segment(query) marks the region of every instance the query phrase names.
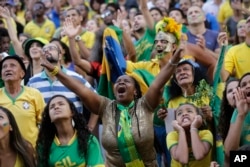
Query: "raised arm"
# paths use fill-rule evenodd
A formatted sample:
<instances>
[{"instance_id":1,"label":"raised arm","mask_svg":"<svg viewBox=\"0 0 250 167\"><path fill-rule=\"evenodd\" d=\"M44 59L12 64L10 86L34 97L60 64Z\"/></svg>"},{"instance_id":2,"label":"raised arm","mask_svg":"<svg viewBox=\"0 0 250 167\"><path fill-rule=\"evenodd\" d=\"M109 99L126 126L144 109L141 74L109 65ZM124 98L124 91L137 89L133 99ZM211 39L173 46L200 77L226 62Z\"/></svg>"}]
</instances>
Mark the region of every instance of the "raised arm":
<instances>
[{"instance_id":1,"label":"raised arm","mask_svg":"<svg viewBox=\"0 0 250 167\"><path fill-rule=\"evenodd\" d=\"M195 44L188 43L186 48L186 55L190 55L194 57L197 62L203 65L208 69L207 74L209 81L212 82L213 80L213 75L216 64L216 60L217 61L215 57L213 57L213 55L207 52L204 52L204 50L198 46L194 45Z\"/></svg>"},{"instance_id":2,"label":"raised arm","mask_svg":"<svg viewBox=\"0 0 250 167\"><path fill-rule=\"evenodd\" d=\"M54 66L50 63L47 60L45 56L46 55L42 55L42 60L41 65L47 69L50 72L55 75L56 75L57 79L61 82L68 88L73 92L78 95L81 99L84 105L88 110L97 115L101 114L99 112L98 114L100 103L101 105L101 97L97 94L81 83L81 82L74 78L62 72L59 68Z\"/></svg>"},{"instance_id":3,"label":"raised arm","mask_svg":"<svg viewBox=\"0 0 250 167\"><path fill-rule=\"evenodd\" d=\"M67 34L69 41L69 47L73 63L79 68L84 71L88 74L90 74L92 71L92 67L89 61L81 58L80 54L76 47L75 35L76 36L81 31L81 27L80 25L75 28L73 25L72 21L70 19L66 19L66 21L64 23L63 29L66 36Z\"/></svg>"},{"instance_id":4,"label":"raised arm","mask_svg":"<svg viewBox=\"0 0 250 167\"><path fill-rule=\"evenodd\" d=\"M122 21L126 20L126 16L119 10L118 9L117 16L117 20L113 20L113 24L119 28L123 30L122 35L122 41L125 49L127 53L128 54L124 56L128 56L128 59L134 62L136 61L136 51L134 45L130 36L125 30L124 32Z\"/></svg>"},{"instance_id":5,"label":"raised arm","mask_svg":"<svg viewBox=\"0 0 250 167\"><path fill-rule=\"evenodd\" d=\"M155 29L154 28L154 21L148 9L147 4L147 0L138 0L138 3L140 7L140 9L142 13L147 24L147 27L151 30Z\"/></svg>"},{"instance_id":6,"label":"raised arm","mask_svg":"<svg viewBox=\"0 0 250 167\"><path fill-rule=\"evenodd\" d=\"M147 100L151 106L151 107L156 108L159 103L160 99L161 99L164 86L168 80L169 80L173 73L177 65L184 53L185 44L183 43L181 43L179 47L175 52L175 53L166 65L162 68L160 72L155 79L149 88L145 95Z\"/></svg>"},{"instance_id":7,"label":"raised arm","mask_svg":"<svg viewBox=\"0 0 250 167\"><path fill-rule=\"evenodd\" d=\"M17 36L17 32L14 26L13 25L13 20L11 16L10 11L6 7L4 8L0 6L0 16L4 18L5 18L7 25L8 29L7 29L11 40L13 44L14 49L16 54L22 57L24 57L27 61L27 58L24 53L21 42L19 41Z\"/></svg>"}]
</instances>

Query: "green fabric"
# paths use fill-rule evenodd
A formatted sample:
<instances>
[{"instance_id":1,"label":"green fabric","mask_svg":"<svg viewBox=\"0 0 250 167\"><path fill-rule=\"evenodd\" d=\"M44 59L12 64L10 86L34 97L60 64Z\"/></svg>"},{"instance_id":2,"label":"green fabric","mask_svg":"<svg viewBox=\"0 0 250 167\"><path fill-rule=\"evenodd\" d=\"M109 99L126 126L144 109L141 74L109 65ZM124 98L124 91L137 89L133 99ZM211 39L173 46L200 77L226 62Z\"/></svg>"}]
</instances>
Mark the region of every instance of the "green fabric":
<instances>
[{"instance_id":1,"label":"green fabric","mask_svg":"<svg viewBox=\"0 0 250 167\"><path fill-rule=\"evenodd\" d=\"M135 46L136 52L137 62L140 61L146 61L151 59L151 55L153 47L155 36L156 34L155 29L151 30L147 28L143 36L136 42Z\"/></svg>"},{"instance_id":2,"label":"green fabric","mask_svg":"<svg viewBox=\"0 0 250 167\"><path fill-rule=\"evenodd\" d=\"M12 43L10 43L10 46L9 53L7 54L11 55L15 55L16 54Z\"/></svg>"},{"instance_id":3,"label":"green fabric","mask_svg":"<svg viewBox=\"0 0 250 167\"><path fill-rule=\"evenodd\" d=\"M120 43L122 43L123 39L122 40L123 32L120 28L119 28L116 26L109 26L109 28L113 29L115 32L117 36Z\"/></svg>"},{"instance_id":4,"label":"green fabric","mask_svg":"<svg viewBox=\"0 0 250 167\"><path fill-rule=\"evenodd\" d=\"M88 154L83 157L79 155L78 150L79 148L78 143L78 139L76 136L73 140L71 144L66 145L56 145L58 144L54 140L51 146L50 150L49 162L49 166L76 166L74 167L83 166L94 166L103 165L104 163L98 141L95 137L91 135L89 138L88 143L88 148L87 153Z\"/></svg>"},{"instance_id":5,"label":"green fabric","mask_svg":"<svg viewBox=\"0 0 250 167\"><path fill-rule=\"evenodd\" d=\"M120 112L120 116L118 132L118 147L124 162L125 162L126 166L138 166L137 162L138 163L142 165L139 166L144 166L140 159L139 153L137 151L132 134L131 127L132 129L132 123L131 118L129 114L129 108L130 110L133 106L134 108L135 103L133 100L128 106L124 106L120 104L117 104L117 107ZM126 164L129 163L129 165Z\"/></svg>"},{"instance_id":6,"label":"green fabric","mask_svg":"<svg viewBox=\"0 0 250 167\"><path fill-rule=\"evenodd\" d=\"M216 94L218 86L221 81L220 75L223 64L226 50L227 52L228 46L222 46L218 61L215 71L215 73L213 83L213 94L216 96L211 100L210 105L211 106L213 113L213 118L214 134L214 138L216 143L215 154L212 155L214 155L214 159L222 166L224 165L224 149L222 139L220 136L217 128L219 123L220 108L221 104L221 100Z\"/></svg>"},{"instance_id":7,"label":"green fabric","mask_svg":"<svg viewBox=\"0 0 250 167\"><path fill-rule=\"evenodd\" d=\"M250 127L249 129L250 125L250 110L249 110L243 122L243 125L241 130L240 141L240 146L247 145L249 145L250 143ZM231 120L231 124L235 123L236 120L238 115L238 111L239 110L235 109L232 116Z\"/></svg>"},{"instance_id":8,"label":"green fabric","mask_svg":"<svg viewBox=\"0 0 250 167\"><path fill-rule=\"evenodd\" d=\"M4 83L2 79L0 77L0 88L4 87Z\"/></svg>"},{"instance_id":9,"label":"green fabric","mask_svg":"<svg viewBox=\"0 0 250 167\"><path fill-rule=\"evenodd\" d=\"M182 33L187 33L188 31L188 29L186 25L182 24L182 31L181 29Z\"/></svg>"}]
</instances>

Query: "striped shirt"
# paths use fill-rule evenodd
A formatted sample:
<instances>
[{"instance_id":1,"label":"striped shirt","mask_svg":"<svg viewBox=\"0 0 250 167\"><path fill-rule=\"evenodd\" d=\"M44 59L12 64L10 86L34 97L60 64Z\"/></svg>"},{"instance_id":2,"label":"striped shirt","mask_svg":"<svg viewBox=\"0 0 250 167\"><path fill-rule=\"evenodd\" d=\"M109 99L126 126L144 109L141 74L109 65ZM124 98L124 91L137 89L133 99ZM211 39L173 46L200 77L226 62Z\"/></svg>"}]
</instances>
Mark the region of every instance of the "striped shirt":
<instances>
[{"instance_id":1,"label":"striped shirt","mask_svg":"<svg viewBox=\"0 0 250 167\"><path fill-rule=\"evenodd\" d=\"M45 71L42 71L42 72L35 75L31 78L30 79L27 85L30 87L38 89L42 94L46 104L50 99L50 98L54 96L55 95L63 95L73 102L79 112L82 112L83 110L83 105L80 98L74 93L66 87L58 80L52 81L48 76ZM65 69L67 68L62 67L62 71L66 74L80 80L81 83L95 92L96 92L88 82L81 76L75 72Z\"/></svg>"}]
</instances>

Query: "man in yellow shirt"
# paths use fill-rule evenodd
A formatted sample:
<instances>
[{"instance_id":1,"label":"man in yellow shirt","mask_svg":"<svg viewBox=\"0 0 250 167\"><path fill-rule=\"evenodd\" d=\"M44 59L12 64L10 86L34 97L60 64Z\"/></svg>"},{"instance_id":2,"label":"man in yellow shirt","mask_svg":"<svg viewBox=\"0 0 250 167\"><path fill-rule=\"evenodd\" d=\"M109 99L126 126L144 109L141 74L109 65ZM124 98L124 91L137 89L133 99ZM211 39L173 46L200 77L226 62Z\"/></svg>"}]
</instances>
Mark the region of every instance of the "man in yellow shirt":
<instances>
[{"instance_id":1,"label":"man in yellow shirt","mask_svg":"<svg viewBox=\"0 0 250 167\"><path fill-rule=\"evenodd\" d=\"M39 1L34 4L33 9L34 19L29 22L24 28L24 33L29 34L32 38L41 37L50 41L55 31L55 27L54 23L45 17L45 5L41 2Z\"/></svg>"},{"instance_id":2,"label":"man in yellow shirt","mask_svg":"<svg viewBox=\"0 0 250 167\"><path fill-rule=\"evenodd\" d=\"M246 24L246 37L245 42L242 43L234 46L229 49L225 56L224 63L224 67L222 73L222 79L225 81L231 76L235 77L239 79L246 73L250 71L250 41L250 15L247 19Z\"/></svg>"},{"instance_id":3,"label":"man in yellow shirt","mask_svg":"<svg viewBox=\"0 0 250 167\"><path fill-rule=\"evenodd\" d=\"M0 64L0 76L4 82L4 87L0 89L0 106L7 108L11 111L15 118L19 128L23 137L28 141L35 147L38 134L38 125L41 120L41 114L43 111L45 104L42 94L36 89L24 86L21 85L21 82L25 75L26 71L25 66L23 62L18 55L8 56L3 59Z\"/></svg>"},{"instance_id":4,"label":"man in yellow shirt","mask_svg":"<svg viewBox=\"0 0 250 167\"><path fill-rule=\"evenodd\" d=\"M95 34L92 32L85 30L87 29L82 28L81 30L75 38L76 41L81 55L82 56L87 59L90 55L90 48L91 50L93 46L95 41ZM68 19L72 20L74 27L76 27L81 26L82 16L80 15L80 11L75 8L68 8L66 12L66 19ZM65 43L69 46L69 40L67 36L64 36L61 41Z\"/></svg>"}]
</instances>

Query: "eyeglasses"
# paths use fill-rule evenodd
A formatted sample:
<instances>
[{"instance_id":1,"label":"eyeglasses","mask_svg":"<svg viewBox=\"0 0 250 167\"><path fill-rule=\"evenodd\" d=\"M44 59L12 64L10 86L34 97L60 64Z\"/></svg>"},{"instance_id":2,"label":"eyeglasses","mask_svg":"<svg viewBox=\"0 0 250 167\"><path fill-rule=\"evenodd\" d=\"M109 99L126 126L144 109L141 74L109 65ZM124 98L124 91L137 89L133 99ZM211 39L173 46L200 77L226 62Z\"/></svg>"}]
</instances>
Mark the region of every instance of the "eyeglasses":
<instances>
[{"instance_id":1,"label":"eyeglasses","mask_svg":"<svg viewBox=\"0 0 250 167\"><path fill-rule=\"evenodd\" d=\"M55 50L57 50L59 49L55 46L45 46L47 47L43 47L42 51L43 53Z\"/></svg>"},{"instance_id":2,"label":"eyeglasses","mask_svg":"<svg viewBox=\"0 0 250 167\"><path fill-rule=\"evenodd\" d=\"M104 14L101 14L101 18L103 18L104 20L104 18L109 16L115 13L115 12L110 10L106 10L102 13Z\"/></svg>"}]
</instances>

